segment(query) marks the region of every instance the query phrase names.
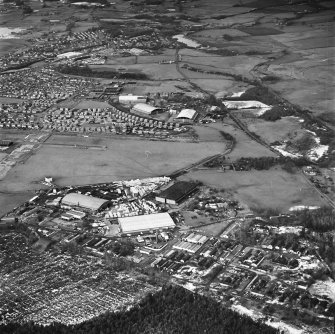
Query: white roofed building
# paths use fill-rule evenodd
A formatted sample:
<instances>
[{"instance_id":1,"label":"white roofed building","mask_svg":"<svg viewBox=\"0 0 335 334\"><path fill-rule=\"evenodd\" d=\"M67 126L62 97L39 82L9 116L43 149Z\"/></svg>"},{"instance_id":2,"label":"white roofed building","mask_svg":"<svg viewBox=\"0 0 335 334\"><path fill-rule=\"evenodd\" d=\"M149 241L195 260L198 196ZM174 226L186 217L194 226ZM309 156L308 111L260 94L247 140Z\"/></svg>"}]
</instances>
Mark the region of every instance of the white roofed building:
<instances>
[{"instance_id":1,"label":"white roofed building","mask_svg":"<svg viewBox=\"0 0 335 334\"><path fill-rule=\"evenodd\" d=\"M128 94L130 95L119 95L119 102L122 103L128 104L137 103L143 103L147 102L147 98L146 96L142 96L134 95Z\"/></svg>"},{"instance_id":2,"label":"white roofed building","mask_svg":"<svg viewBox=\"0 0 335 334\"><path fill-rule=\"evenodd\" d=\"M65 195L61 202L62 206L73 207L80 207L86 209L93 210L91 211L96 211L106 206L109 202L109 201L95 197L91 196L89 196L77 193L68 193L70 194Z\"/></svg>"},{"instance_id":3,"label":"white roofed building","mask_svg":"<svg viewBox=\"0 0 335 334\"><path fill-rule=\"evenodd\" d=\"M172 229L175 227L175 224L169 213L159 213L155 214L145 215L126 217L120 218L118 220L120 233L125 234L131 234L147 232L153 232L157 230L161 230Z\"/></svg>"},{"instance_id":4,"label":"white roofed building","mask_svg":"<svg viewBox=\"0 0 335 334\"><path fill-rule=\"evenodd\" d=\"M137 105L136 103L132 109L132 111L137 112L139 112L143 114L150 115L156 114L163 109L159 108L158 108L145 103L137 103Z\"/></svg>"},{"instance_id":5,"label":"white roofed building","mask_svg":"<svg viewBox=\"0 0 335 334\"><path fill-rule=\"evenodd\" d=\"M182 120L187 120L194 121L196 118L198 114L196 110L192 109L182 109L181 111L176 118Z\"/></svg>"}]
</instances>

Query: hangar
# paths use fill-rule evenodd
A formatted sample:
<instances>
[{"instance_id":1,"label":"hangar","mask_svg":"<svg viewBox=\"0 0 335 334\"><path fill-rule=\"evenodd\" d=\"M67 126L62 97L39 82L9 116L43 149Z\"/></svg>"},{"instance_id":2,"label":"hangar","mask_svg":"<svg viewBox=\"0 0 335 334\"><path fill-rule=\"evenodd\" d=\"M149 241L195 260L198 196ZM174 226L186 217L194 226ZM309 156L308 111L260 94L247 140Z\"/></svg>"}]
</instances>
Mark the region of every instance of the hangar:
<instances>
[{"instance_id":1,"label":"hangar","mask_svg":"<svg viewBox=\"0 0 335 334\"><path fill-rule=\"evenodd\" d=\"M184 181L179 181L181 182L177 182L171 186L160 193L155 199L159 202L169 204L176 205L182 202L188 196L195 192L198 188L198 184Z\"/></svg>"},{"instance_id":2,"label":"hangar","mask_svg":"<svg viewBox=\"0 0 335 334\"><path fill-rule=\"evenodd\" d=\"M89 196L77 193L70 193L66 195L65 195L61 203L63 206L78 207L91 210L96 211L106 206L109 202L109 201L95 197L91 196Z\"/></svg>"},{"instance_id":3,"label":"hangar","mask_svg":"<svg viewBox=\"0 0 335 334\"><path fill-rule=\"evenodd\" d=\"M190 120L194 121L196 118L198 114L196 110L192 109L182 109L180 113L178 114L177 119L186 120Z\"/></svg>"},{"instance_id":4,"label":"hangar","mask_svg":"<svg viewBox=\"0 0 335 334\"><path fill-rule=\"evenodd\" d=\"M156 114L161 111L163 110L160 108L155 107L148 104L142 103L138 103L136 104L135 104L132 110L132 111L137 112L139 112L143 114L150 115Z\"/></svg>"},{"instance_id":5,"label":"hangar","mask_svg":"<svg viewBox=\"0 0 335 334\"><path fill-rule=\"evenodd\" d=\"M165 212L166 213L160 213L145 215L134 216L128 217L118 218L120 233L125 234L131 234L147 232L153 232L156 230L173 229L175 226L175 224L169 213Z\"/></svg>"},{"instance_id":6,"label":"hangar","mask_svg":"<svg viewBox=\"0 0 335 334\"><path fill-rule=\"evenodd\" d=\"M129 104L134 103L147 102L147 98L146 96L128 95L120 95L119 98L119 102L122 103L126 103L124 104L131 103Z\"/></svg>"}]
</instances>

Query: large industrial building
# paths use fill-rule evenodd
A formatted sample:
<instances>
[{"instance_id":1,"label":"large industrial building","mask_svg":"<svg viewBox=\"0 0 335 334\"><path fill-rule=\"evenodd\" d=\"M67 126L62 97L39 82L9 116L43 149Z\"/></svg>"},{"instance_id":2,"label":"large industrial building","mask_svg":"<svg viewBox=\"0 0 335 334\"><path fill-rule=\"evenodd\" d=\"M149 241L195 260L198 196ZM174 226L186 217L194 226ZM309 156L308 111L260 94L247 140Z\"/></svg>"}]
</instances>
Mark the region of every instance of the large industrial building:
<instances>
[{"instance_id":1,"label":"large industrial building","mask_svg":"<svg viewBox=\"0 0 335 334\"><path fill-rule=\"evenodd\" d=\"M147 232L151 232L152 233L158 230L171 229L175 228L175 224L171 216L167 213L158 213L154 214L126 217L120 218L118 219L119 225L119 229L121 234L135 234Z\"/></svg>"},{"instance_id":2,"label":"large industrial building","mask_svg":"<svg viewBox=\"0 0 335 334\"><path fill-rule=\"evenodd\" d=\"M163 191L157 196L155 197L156 201L167 204L176 205L177 205L187 198L187 196L188 196L194 193L198 188L198 184L184 181L180 181L175 183L171 186Z\"/></svg>"},{"instance_id":3,"label":"large industrial building","mask_svg":"<svg viewBox=\"0 0 335 334\"><path fill-rule=\"evenodd\" d=\"M106 206L109 202L109 201L95 197L91 196L89 196L77 193L70 193L66 195L65 195L61 202L62 206L73 207L78 207L94 211L101 209Z\"/></svg>"},{"instance_id":4,"label":"large industrial building","mask_svg":"<svg viewBox=\"0 0 335 334\"><path fill-rule=\"evenodd\" d=\"M176 118L179 120L181 120L194 121L196 118L198 114L196 110L192 109L182 109L181 111Z\"/></svg>"},{"instance_id":5,"label":"large industrial building","mask_svg":"<svg viewBox=\"0 0 335 334\"><path fill-rule=\"evenodd\" d=\"M120 103L129 104L143 103L147 102L147 98L146 96L128 95L120 95L119 97L119 101Z\"/></svg>"},{"instance_id":6,"label":"large industrial building","mask_svg":"<svg viewBox=\"0 0 335 334\"><path fill-rule=\"evenodd\" d=\"M137 112L148 115L153 115L158 113L162 111L162 109L160 108L155 107L148 104L142 103L136 103L132 109L133 112Z\"/></svg>"}]
</instances>

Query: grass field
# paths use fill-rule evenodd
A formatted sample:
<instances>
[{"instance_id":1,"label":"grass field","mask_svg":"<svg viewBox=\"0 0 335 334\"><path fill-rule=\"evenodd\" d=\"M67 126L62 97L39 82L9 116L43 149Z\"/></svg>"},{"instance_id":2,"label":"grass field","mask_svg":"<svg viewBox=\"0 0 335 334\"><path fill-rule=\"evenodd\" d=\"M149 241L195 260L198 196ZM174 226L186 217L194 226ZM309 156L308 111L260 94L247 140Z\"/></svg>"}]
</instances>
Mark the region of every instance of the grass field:
<instances>
[{"instance_id":1,"label":"grass field","mask_svg":"<svg viewBox=\"0 0 335 334\"><path fill-rule=\"evenodd\" d=\"M265 147L254 141L241 130L234 125L229 123L222 123L218 122L209 124L209 127L217 129L227 133L231 135L235 138L236 142L233 151L229 154L227 156L230 161L234 161L242 157L255 157L272 156L276 155L271 151Z\"/></svg>"},{"instance_id":2,"label":"grass field","mask_svg":"<svg viewBox=\"0 0 335 334\"><path fill-rule=\"evenodd\" d=\"M298 118L289 117L285 117L281 119L274 122L268 122L261 119L253 119L243 120L244 123L247 124L249 130L261 136L263 140L270 144L276 141L282 141L286 139L291 139L297 137L293 134L296 132L301 132L301 125Z\"/></svg>"},{"instance_id":3,"label":"grass field","mask_svg":"<svg viewBox=\"0 0 335 334\"><path fill-rule=\"evenodd\" d=\"M32 191L16 191L4 192L2 188L3 181L0 181L0 216L1 216L10 211L24 202L27 201L34 196L34 192Z\"/></svg>"},{"instance_id":4,"label":"grass field","mask_svg":"<svg viewBox=\"0 0 335 334\"><path fill-rule=\"evenodd\" d=\"M194 212L190 211L183 211L182 214L185 220L185 225L200 231L206 234L207 235L211 235L216 236L222 233L223 230L227 227L227 223L223 221L221 222L216 223L212 223L209 217L201 216ZM204 224L209 224L205 226L199 226Z\"/></svg>"},{"instance_id":5,"label":"grass field","mask_svg":"<svg viewBox=\"0 0 335 334\"><path fill-rule=\"evenodd\" d=\"M119 70L122 68L127 72L136 73L143 73L150 77L153 81L154 80L181 79L182 77L179 72L177 72L175 64L167 64L163 65L157 64L127 64L123 65L91 65L90 67L96 71L101 71L105 72Z\"/></svg>"},{"instance_id":6,"label":"grass field","mask_svg":"<svg viewBox=\"0 0 335 334\"><path fill-rule=\"evenodd\" d=\"M307 184L302 175L298 174L290 174L278 168L276 168L268 171L235 172L231 171L225 172L217 172L202 170L192 172L179 178L186 179L199 180L211 187L222 188L234 194L237 200L251 208L263 209L266 208L278 209L286 212L291 207L297 205L320 206L325 204L316 191Z\"/></svg>"},{"instance_id":7,"label":"grass field","mask_svg":"<svg viewBox=\"0 0 335 334\"><path fill-rule=\"evenodd\" d=\"M220 153L226 149L224 143L207 142L199 143L163 142L133 139L124 140L58 136L52 136L49 143L55 145L45 145L24 164L16 165L2 182L2 187L6 192L30 190L42 187L38 182L48 175L52 176L57 184L64 186L69 185L87 184L103 182L109 182L117 180L139 178L161 175L166 175L174 171L197 161L209 155ZM107 146L107 150L97 149L81 149L60 145L64 143L68 144L97 145Z\"/></svg>"}]
</instances>

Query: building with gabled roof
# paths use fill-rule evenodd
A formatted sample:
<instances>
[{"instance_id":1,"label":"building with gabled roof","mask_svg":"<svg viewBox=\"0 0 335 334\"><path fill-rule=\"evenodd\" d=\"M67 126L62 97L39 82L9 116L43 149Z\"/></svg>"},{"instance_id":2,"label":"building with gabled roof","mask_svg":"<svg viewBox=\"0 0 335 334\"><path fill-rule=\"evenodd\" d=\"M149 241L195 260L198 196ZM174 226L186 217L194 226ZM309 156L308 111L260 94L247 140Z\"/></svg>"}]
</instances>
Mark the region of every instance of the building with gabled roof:
<instances>
[{"instance_id":1,"label":"building with gabled roof","mask_svg":"<svg viewBox=\"0 0 335 334\"><path fill-rule=\"evenodd\" d=\"M110 201L99 198L82 194L76 193L67 193L69 194L65 195L61 202L62 207L63 206L70 207L78 207L94 211L104 208L102 207L106 207L109 202Z\"/></svg>"},{"instance_id":2,"label":"building with gabled roof","mask_svg":"<svg viewBox=\"0 0 335 334\"><path fill-rule=\"evenodd\" d=\"M137 112L148 115L151 115L156 114L162 110L161 108L158 108L145 103L136 103L132 109L132 111Z\"/></svg>"}]
</instances>

